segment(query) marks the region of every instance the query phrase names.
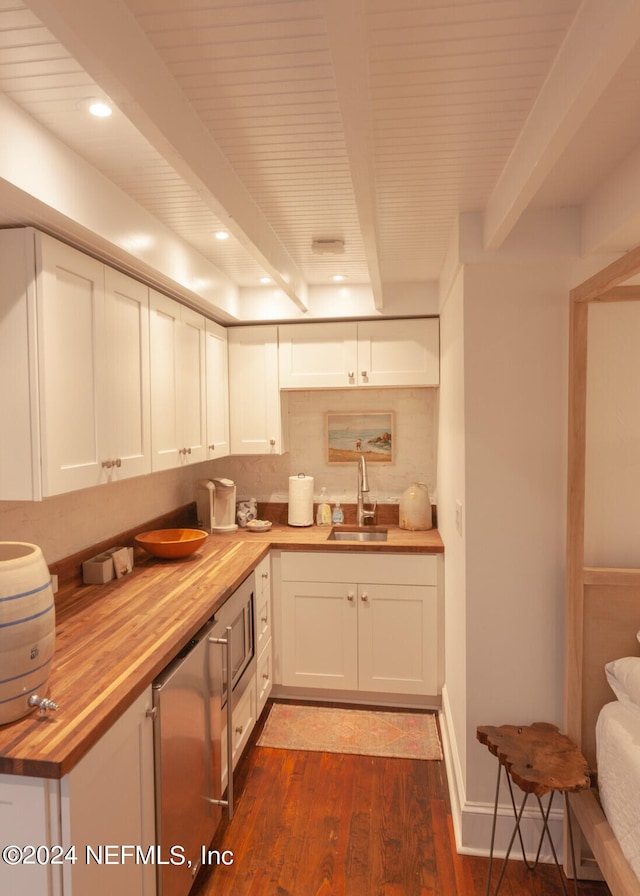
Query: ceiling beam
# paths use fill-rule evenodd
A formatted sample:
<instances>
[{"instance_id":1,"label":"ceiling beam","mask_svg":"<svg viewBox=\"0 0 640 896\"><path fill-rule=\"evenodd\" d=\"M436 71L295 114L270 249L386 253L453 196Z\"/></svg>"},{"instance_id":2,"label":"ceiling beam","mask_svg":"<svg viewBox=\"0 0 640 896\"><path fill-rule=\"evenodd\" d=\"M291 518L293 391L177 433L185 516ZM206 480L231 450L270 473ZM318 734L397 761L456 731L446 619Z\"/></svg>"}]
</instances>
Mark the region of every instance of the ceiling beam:
<instances>
[{"instance_id":1,"label":"ceiling beam","mask_svg":"<svg viewBox=\"0 0 640 896\"><path fill-rule=\"evenodd\" d=\"M616 0L615 4L598 0L583 0L489 200L485 214L484 240L486 249L499 248L593 108L595 104L640 38L640 0Z\"/></svg>"},{"instance_id":2,"label":"ceiling beam","mask_svg":"<svg viewBox=\"0 0 640 896\"><path fill-rule=\"evenodd\" d=\"M196 114L123 0L93 3L82 0L26 0L27 4L43 23L105 92L118 108L198 194L272 279L301 310L306 311L306 283L299 269L206 127Z\"/></svg>"},{"instance_id":3,"label":"ceiling beam","mask_svg":"<svg viewBox=\"0 0 640 896\"><path fill-rule=\"evenodd\" d=\"M382 280L380 272L376 196L372 136L373 127L370 104L367 28L363 0L325 0L325 13L329 45L333 64L347 154L358 215L375 307L381 312L383 306Z\"/></svg>"},{"instance_id":4,"label":"ceiling beam","mask_svg":"<svg viewBox=\"0 0 640 896\"><path fill-rule=\"evenodd\" d=\"M585 254L612 251L626 251L638 244L638 234L640 230L640 150L636 150L619 165L590 195L582 210L582 252Z\"/></svg>"}]
</instances>

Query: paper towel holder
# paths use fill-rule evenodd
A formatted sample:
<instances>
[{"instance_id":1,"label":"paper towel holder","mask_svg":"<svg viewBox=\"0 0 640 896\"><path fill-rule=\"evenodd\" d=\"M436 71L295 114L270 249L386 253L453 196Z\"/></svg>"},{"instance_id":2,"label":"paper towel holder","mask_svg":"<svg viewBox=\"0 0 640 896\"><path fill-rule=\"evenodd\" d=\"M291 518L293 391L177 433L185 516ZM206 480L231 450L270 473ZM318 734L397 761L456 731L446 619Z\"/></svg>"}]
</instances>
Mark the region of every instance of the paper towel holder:
<instances>
[{"instance_id":1,"label":"paper towel holder","mask_svg":"<svg viewBox=\"0 0 640 896\"><path fill-rule=\"evenodd\" d=\"M304 527L313 525L313 496L314 478L307 476L304 472L300 472L295 476L289 476L288 525L293 526ZM297 488L300 483L304 483L305 489Z\"/></svg>"}]
</instances>

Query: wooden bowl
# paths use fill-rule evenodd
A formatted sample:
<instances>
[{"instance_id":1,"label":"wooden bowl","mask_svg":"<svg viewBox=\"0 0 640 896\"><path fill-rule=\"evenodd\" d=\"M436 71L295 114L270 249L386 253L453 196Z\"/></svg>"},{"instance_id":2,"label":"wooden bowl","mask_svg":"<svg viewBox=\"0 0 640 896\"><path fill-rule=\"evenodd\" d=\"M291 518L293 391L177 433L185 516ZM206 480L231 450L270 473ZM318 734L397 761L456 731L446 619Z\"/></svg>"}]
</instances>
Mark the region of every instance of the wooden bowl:
<instances>
[{"instance_id":1,"label":"wooden bowl","mask_svg":"<svg viewBox=\"0 0 640 896\"><path fill-rule=\"evenodd\" d=\"M157 557L165 559L175 559L185 557L193 553L203 544L207 537L207 532L198 529L179 528L157 530L141 533L135 537L135 541L149 553Z\"/></svg>"}]
</instances>

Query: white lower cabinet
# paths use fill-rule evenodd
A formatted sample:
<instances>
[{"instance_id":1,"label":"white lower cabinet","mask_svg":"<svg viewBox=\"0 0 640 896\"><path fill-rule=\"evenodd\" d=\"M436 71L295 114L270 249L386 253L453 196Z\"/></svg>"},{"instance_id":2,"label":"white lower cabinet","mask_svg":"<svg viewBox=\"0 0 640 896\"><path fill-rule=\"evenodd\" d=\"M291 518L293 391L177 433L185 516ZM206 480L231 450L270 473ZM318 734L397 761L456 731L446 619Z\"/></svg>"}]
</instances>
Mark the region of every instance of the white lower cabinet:
<instances>
[{"instance_id":1,"label":"white lower cabinet","mask_svg":"<svg viewBox=\"0 0 640 896\"><path fill-rule=\"evenodd\" d=\"M14 866L0 862L0 892L23 896L113 896L153 896L156 892L156 864L136 859L136 846L145 854L156 844L154 804L153 725L147 713L152 707L152 695L149 687L114 724L66 777L55 780L1 775L0 829L3 845L13 843L19 846L40 848L28 862Z\"/></svg>"},{"instance_id":2,"label":"white lower cabinet","mask_svg":"<svg viewBox=\"0 0 640 896\"><path fill-rule=\"evenodd\" d=\"M438 560L435 556L318 554L302 552L281 555L281 642L279 656L282 686L291 687L354 690L362 692L433 696L440 693L438 585Z\"/></svg>"}]
</instances>

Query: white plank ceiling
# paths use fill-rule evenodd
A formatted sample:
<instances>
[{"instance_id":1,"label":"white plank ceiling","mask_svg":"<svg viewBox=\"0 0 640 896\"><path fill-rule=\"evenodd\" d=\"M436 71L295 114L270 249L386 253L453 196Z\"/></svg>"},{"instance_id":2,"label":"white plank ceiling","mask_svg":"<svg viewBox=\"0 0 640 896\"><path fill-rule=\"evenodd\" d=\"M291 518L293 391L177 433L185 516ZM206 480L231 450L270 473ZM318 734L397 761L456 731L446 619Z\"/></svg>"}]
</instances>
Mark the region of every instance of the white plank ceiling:
<instances>
[{"instance_id":1,"label":"white plank ceiling","mask_svg":"<svg viewBox=\"0 0 640 896\"><path fill-rule=\"evenodd\" d=\"M586 206L638 149L640 116L628 112L638 104L640 15L634 0L416 0L24 0L0 0L0 91L240 286L253 286L266 273L303 303L305 287L330 284L333 273L343 274L351 284L369 284L382 311L385 291L393 283L431 283L439 278L452 228L461 211L484 211L488 244L498 246L523 212L531 206ZM115 102L115 114L103 121L87 118L86 98L103 95ZM316 240L343 240L344 255L316 254L311 244ZM0 195L0 223L16 223L16 216L3 209ZM222 244L212 235L227 228L232 237Z\"/></svg>"}]
</instances>

